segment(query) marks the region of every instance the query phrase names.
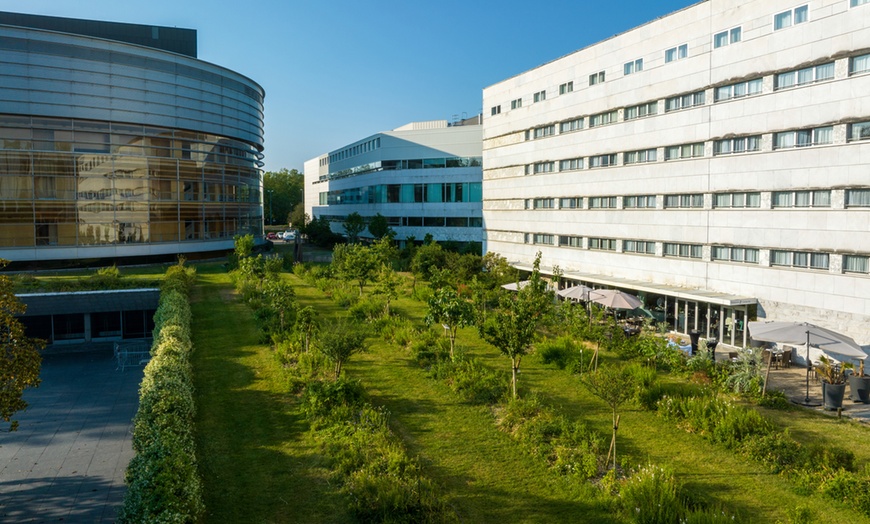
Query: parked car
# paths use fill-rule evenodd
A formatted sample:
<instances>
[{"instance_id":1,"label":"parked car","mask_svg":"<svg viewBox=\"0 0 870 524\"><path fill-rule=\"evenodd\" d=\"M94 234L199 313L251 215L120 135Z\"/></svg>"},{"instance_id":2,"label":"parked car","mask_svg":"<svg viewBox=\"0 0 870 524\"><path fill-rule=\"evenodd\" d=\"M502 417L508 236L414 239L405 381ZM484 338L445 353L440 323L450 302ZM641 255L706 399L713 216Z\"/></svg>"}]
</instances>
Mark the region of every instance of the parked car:
<instances>
[{"instance_id":1,"label":"parked car","mask_svg":"<svg viewBox=\"0 0 870 524\"><path fill-rule=\"evenodd\" d=\"M296 231L294 230L287 230L289 231L284 231L281 235L284 241L295 241L296 237Z\"/></svg>"},{"instance_id":2,"label":"parked car","mask_svg":"<svg viewBox=\"0 0 870 524\"><path fill-rule=\"evenodd\" d=\"M278 235L274 232L269 232L268 234L267 232L266 238L269 240L276 240L278 239Z\"/></svg>"}]
</instances>

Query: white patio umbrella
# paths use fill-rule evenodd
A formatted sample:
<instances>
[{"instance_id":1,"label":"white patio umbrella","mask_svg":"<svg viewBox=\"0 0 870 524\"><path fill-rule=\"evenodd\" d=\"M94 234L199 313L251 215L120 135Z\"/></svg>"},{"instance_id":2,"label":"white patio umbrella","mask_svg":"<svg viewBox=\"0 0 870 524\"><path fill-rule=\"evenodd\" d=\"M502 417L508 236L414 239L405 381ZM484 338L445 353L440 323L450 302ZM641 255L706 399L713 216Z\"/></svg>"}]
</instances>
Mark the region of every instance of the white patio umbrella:
<instances>
[{"instance_id":1,"label":"white patio umbrella","mask_svg":"<svg viewBox=\"0 0 870 524\"><path fill-rule=\"evenodd\" d=\"M584 301L589 300L589 294L593 291L590 287L583 285L578 285L571 287L557 291L557 294L562 297L568 299Z\"/></svg>"},{"instance_id":2,"label":"white patio umbrella","mask_svg":"<svg viewBox=\"0 0 870 524\"><path fill-rule=\"evenodd\" d=\"M589 300L606 307L614 309L634 309L643 305L641 300L635 296L618 290L605 289L594 290L589 293Z\"/></svg>"},{"instance_id":3,"label":"white patio umbrella","mask_svg":"<svg viewBox=\"0 0 870 524\"><path fill-rule=\"evenodd\" d=\"M502 285L501 287L508 290L513 291L517 291L525 287L530 284L530 281L526 280L524 281L514 282Z\"/></svg>"},{"instance_id":4,"label":"white patio umbrella","mask_svg":"<svg viewBox=\"0 0 870 524\"><path fill-rule=\"evenodd\" d=\"M816 347L826 354L839 360L852 359L864 360L869 356L852 338L828 329L805 322L770 322L750 321L748 325L751 338L755 340L788 344L807 345L807 363L806 394L805 403L809 404L809 372L811 365L809 350L810 346Z\"/></svg>"}]
</instances>

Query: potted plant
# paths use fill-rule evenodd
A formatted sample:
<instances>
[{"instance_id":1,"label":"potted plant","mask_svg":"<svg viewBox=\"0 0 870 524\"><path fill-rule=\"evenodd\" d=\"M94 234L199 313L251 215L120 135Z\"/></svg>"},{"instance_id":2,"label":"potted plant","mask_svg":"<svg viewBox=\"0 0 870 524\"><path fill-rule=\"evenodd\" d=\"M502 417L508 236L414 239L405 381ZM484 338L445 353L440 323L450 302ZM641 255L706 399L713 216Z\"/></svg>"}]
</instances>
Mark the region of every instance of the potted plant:
<instances>
[{"instance_id":1,"label":"potted plant","mask_svg":"<svg viewBox=\"0 0 870 524\"><path fill-rule=\"evenodd\" d=\"M859 372L849 375L850 397L853 402L859 402L867 404L870 403L870 376L864 375L864 361L862 360L860 364Z\"/></svg>"},{"instance_id":2,"label":"potted plant","mask_svg":"<svg viewBox=\"0 0 870 524\"><path fill-rule=\"evenodd\" d=\"M829 410L834 410L842 408L846 381L844 370L852 367L851 363L844 363L837 367L832 359L831 359L823 355L819 357L820 365L816 368L821 377L824 402L824 409Z\"/></svg>"}]
</instances>

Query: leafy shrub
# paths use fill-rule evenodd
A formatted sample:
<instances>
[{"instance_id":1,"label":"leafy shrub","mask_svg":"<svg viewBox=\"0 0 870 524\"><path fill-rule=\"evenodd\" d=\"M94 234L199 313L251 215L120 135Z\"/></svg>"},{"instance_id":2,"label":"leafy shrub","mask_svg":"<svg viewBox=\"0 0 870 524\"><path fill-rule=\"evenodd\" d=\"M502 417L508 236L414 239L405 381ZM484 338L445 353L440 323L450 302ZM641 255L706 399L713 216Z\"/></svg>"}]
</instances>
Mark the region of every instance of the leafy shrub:
<instances>
[{"instance_id":1,"label":"leafy shrub","mask_svg":"<svg viewBox=\"0 0 870 524\"><path fill-rule=\"evenodd\" d=\"M620 496L624 512L631 522L639 524L671 524L680 522L686 512L678 496L678 486L673 474L655 466L647 466L628 478L621 487Z\"/></svg>"},{"instance_id":2,"label":"leafy shrub","mask_svg":"<svg viewBox=\"0 0 870 524\"><path fill-rule=\"evenodd\" d=\"M574 341L572 337L564 336L556 339L551 339L541 343L536 346L536 353L539 357L542 363L546 365L553 364L559 369L564 370L567 368L577 368L576 364L581 358L582 354L581 350Z\"/></svg>"},{"instance_id":3,"label":"leafy shrub","mask_svg":"<svg viewBox=\"0 0 870 524\"><path fill-rule=\"evenodd\" d=\"M753 435L765 435L773 432L773 424L755 411L712 396L694 396L685 398L673 397L664 397L657 404L659 415L669 420L674 420L682 427L690 431L699 433L714 442L721 443L732 449L736 447L745 439Z\"/></svg>"},{"instance_id":4,"label":"leafy shrub","mask_svg":"<svg viewBox=\"0 0 870 524\"><path fill-rule=\"evenodd\" d=\"M305 388L302 398L303 411L310 417L328 417L332 411L341 406L353 408L360 406L364 402L365 396L364 389L358 380L340 378L335 381L313 381Z\"/></svg>"},{"instance_id":5,"label":"leafy shrub","mask_svg":"<svg viewBox=\"0 0 870 524\"><path fill-rule=\"evenodd\" d=\"M801 446L784 432L775 432L765 435L756 435L744 440L740 448L742 453L752 459L770 468L772 472L777 473L793 470L802 466L804 461Z\"/></svg>"},{"instance_id":6,"label":"leafy shrub","mask_svg":"<svg viewBox=\"0 0 870 524\"><path fill-rule=\"evenodd\" d=\"M417 362L421 367L430 368L440 360L449 359L449 340L431 329L426 329L420 333L418 337L411 343L411 350Z\"/></svg>"},{"instance_id":7,"label":"leafy shrub","mask_svg":"<svg viewBox=\"0 0 870 524\"><path fill-rule=\"evenodd\" d=\"M374 296L367 296L360 299L350 307L348 313L351 318L358 322L373 322L384 316L385 306L385 301L381 298Z\"/></svg>"},{"instance_id":8,"label":"leafy shrub","mask_svg":"<svg viewBox=\"0 0 870 524\"><path fill-rule=\"evenodd\" d=\"M761 396L757 399L757 405L771 409L784 410L790 409L792 405L784 393L780 391L768 391L765 395Z\"/></svg>"},{"instance_id":9,"label":"leafy shrub","mask_svg":"<svg viewBox=\"0 0 870 524\"><path fill-rule=\"evenodd\" d=\"M430 368L431 375L437 379L444 380L451 389L455 393L465 402L472 404L488 405L501 401L509 391L509 377L507 373L495 371L483 365L479 361L458 356L453 361L446 354L442 354Z\"/></svg>"}]
</instances>

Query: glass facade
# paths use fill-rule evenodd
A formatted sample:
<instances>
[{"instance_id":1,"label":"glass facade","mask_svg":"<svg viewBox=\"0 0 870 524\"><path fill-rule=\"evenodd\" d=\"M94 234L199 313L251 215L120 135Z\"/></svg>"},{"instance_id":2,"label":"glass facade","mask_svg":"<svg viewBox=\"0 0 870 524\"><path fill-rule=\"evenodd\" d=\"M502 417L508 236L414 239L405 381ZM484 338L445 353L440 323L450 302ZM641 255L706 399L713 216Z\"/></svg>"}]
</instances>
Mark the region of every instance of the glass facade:
<instances>
[{"instance_id":1,"label":"glass facade","mask_svg":"<svg viewBox=\"0 0 870 524\"><path fill-rule=\"evenodd\" d=\"M167 128L86 120L0 115L0 247L11 248L42 246L85 246L193 242L216 239L230 239L237 234L262 234L261 182L257 151L253 146L227 137Z\"/></svg>"}]
</instances>

